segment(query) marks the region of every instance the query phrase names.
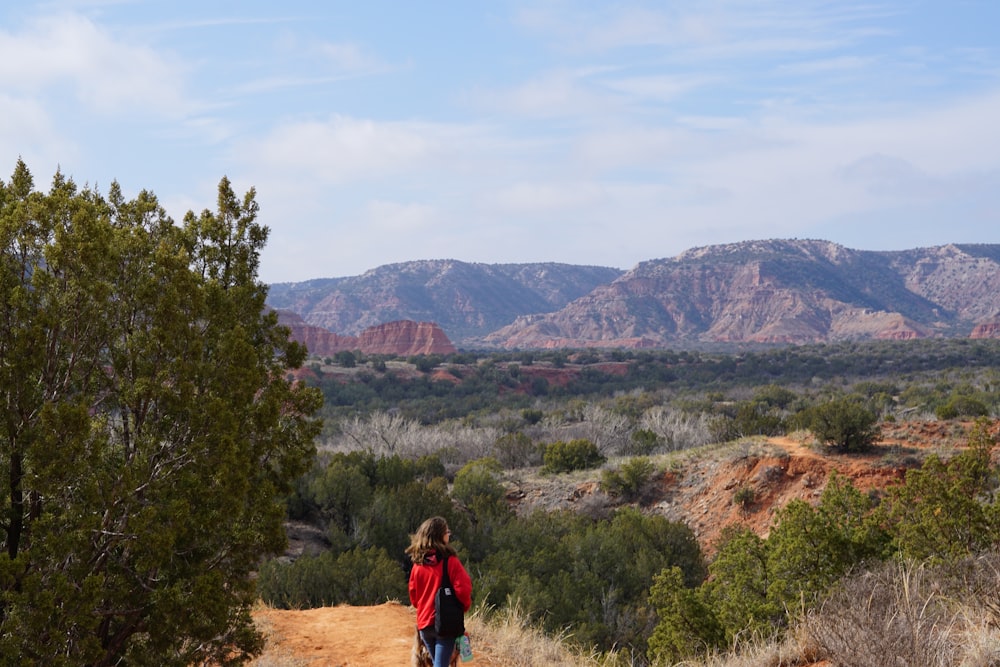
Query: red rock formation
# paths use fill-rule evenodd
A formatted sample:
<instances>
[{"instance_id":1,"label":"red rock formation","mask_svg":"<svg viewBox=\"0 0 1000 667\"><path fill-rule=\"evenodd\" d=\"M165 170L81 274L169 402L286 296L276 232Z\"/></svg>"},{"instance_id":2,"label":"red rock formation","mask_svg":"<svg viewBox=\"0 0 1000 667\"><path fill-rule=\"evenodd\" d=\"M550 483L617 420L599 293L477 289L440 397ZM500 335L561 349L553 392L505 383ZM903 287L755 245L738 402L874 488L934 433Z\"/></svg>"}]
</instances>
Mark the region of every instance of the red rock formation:
<instances>
[{"instance_id":1,"label":"red rock formation","mask_svg":"<svg viewBox=\"0 0 1000 667\"><path fill-rule=\"evenodd\" d=\"M1000 338L1000 316L989 321L978 323L973 329L970 338L977 339L995 339Z\"/></svg>"},{"instance_id":2,"label":"red rock formation","mask_svg":"<svg viewBox=\"0 0 1000 667\"><path fill-rule=\"evenodd\" d=\"M414 322L409 319L381 324L367 329L358 336L359 347L363 352L373 354L393 354L402 356L420 354L449 354L458 351L437 324L429 322Z\"/></svg>"},{"instance_id":3,"label":"red rock formation","mask_svg":"<svg viewBox=\"0 0 1000 667\"><path fill-rule=\"evenodd\" d=\"M319 327L308 324L297 314L290 311L278 310L280 324L287 327L291 330L291 339L306 346L311 354L322 356L331 355L341 351L350 351L358 349L358 338L351 336L342 336Z\"/></svg>"},{"instance_id":4,"label":"red rock formation","mask_svg":"<svg viewBox=\"0 0 1000 667\"><path fill-rule=\"evenodd\" d=\"M443 330L436 323L405 320L381 324L366 329L358 336L343 336L307 323L298 315L289 311L278 311L280 323L291 330L290 338L306 346L310 354L322 356L332 355L342 351L360 351L366 354L387 354L401 356L421 354L449 354L457 351Z\"/></svg>"}]
</instances>

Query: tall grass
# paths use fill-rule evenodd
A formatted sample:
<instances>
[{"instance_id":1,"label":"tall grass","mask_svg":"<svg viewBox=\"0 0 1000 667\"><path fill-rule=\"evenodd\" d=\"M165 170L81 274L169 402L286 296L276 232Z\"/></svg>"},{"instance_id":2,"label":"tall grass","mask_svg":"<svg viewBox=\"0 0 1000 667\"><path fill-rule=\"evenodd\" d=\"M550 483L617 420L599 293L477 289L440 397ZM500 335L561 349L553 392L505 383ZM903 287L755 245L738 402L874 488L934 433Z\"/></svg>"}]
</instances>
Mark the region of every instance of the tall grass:
<instances>
[{"instance_id":1,"label":"tall grass","mask_svg":"<svg viewBox=\"0 0 1000 667\"><path fill-rule=\"evenodd\" d=\"M819 648L820 654L839 667L864 667L877 664L890 664L902 667L988 667L1000 664L1000 555L990 554L951 565L935 565L891 561L844 580L822 605L805 617L802 623L803 630Z\"/></svg>"}]
</instances>

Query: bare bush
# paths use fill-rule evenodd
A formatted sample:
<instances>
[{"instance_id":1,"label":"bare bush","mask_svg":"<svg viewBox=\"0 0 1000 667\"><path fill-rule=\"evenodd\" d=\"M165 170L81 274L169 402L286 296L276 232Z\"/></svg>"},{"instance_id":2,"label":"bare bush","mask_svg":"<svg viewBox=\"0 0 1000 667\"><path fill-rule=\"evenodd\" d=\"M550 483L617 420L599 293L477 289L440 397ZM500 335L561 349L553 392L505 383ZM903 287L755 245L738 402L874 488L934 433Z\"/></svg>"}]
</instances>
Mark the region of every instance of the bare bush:
<instances>
[{"instance_id":1,"label":"bare bush","mask_svg":"<svg viewBox=\"0 0 1000 667\"><path fill-rule=\"evenodd\" d=\"M593 441L602 455L608 456L616 455L628 448L632 430L630 421L627 416L611 411L597 404L589 403L585 406L583 413L584 419L583 423L587 432L584 438Z\"/></svg>"},{"instance_id":2,"label":"bare bush","mask_svg":"<svg viewBox=\"0 0 1000 667\"><path fill-rule=\"evenodd\" d=\"M376 412L367 417L354 417L340 422L340 434L327 444L326 449L333 451L365 451L381 456L397 456L411 458L435 454L439 455L445 463L460 466L470 461L488 456L502 431L495 427L470 427L452 423L448 423L431 426L422 426L414 420L386 412Z\"/></svg>"},{"instance_id":3,"label":"bare bush","mask_svg":"<svg viewBox=\"0 0 1000 667\"><path fill-rule=\"evenodd\" d=\"M876 568L845 579L819 608L807 615L803 622L804 628L826 658L840 667L869 667L873 665L889 665L903 667L930 667L960 664L961 645L957 640L957 619L949 598L942 589L940 578L924 566L891 561Z\"/></svg>"},{"instance_id":4,"label":"bare bush","mask_svg":"<svg viewBox=\"0 0 1000 667\"><path fill-rule=\"evenodd\" d=\"M646 410L641 417L638 427L656 433L664 444L664 448L668 451L677 451L701 446L712 442L708 416L701 414L695 415L665 406L659 405Z\"/></svg>"},{"instance_id":5,"label":"bare bush","mask_svg":"<svg viewBox=\"0 0 1000 667\"><path fill-rule=\"evenodd\" d=\"M397 414L386 412L375 412L365 418L358 416L340 422L340 437L335 439L332 448L348 451L362 451L380 455L389 456L400 453L412 439L416 438L421 428L417 422Z\"/></svg>"}]
</instances>

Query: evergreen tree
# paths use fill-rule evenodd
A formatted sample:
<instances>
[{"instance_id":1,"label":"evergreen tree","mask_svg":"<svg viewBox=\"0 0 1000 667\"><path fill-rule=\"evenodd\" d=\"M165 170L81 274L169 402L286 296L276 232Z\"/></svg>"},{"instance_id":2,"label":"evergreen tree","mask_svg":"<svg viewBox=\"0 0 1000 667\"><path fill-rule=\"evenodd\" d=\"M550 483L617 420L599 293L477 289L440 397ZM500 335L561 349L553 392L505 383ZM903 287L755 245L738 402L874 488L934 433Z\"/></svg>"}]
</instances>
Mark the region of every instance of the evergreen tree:
<instances>
[{"instance_id":1,"label":"evergreen tree","mask_svg":"<svg viewBox=\"0 0 1000 667\"><path fill-rule=\"evenodd\" d=\"M253 189L240 201L225 178L219 183L217 211L187 216L182 226L174 225L149 191L127 201L115 182L106 198L57 174L48 193L35 192L28 168L19 160L10 183L0 185L0 430L0 663L60 665L189 665L199 661L237 662L261 648L248 612L256 596L250 575L262 555L284 547L282 498L308 461L318 426L310 417L320 405L320 394L287 381L286 370L301 365L305 352L263 307L267 288L257 280L258 257L269 231L258 223Z\"/></svg>"},{"instance_id":2,"label":"evergreen tree","mask_svg":"<svg viewBox=\"0 0 1000 667\"><path fill-rule=\"evenodd\" d=\"M970 434L968 448L946 461L935 455L930 456L919 469L909 470L904 484L891 489L884 507L885 521L895 535L896 546L902 555L912 559L954 562L1000 543L1000 509L995 496L998 484L997 470L991 463L991 453L995 443L989 432L987 420L980 419Z\"/></svg>"}]
</instances>

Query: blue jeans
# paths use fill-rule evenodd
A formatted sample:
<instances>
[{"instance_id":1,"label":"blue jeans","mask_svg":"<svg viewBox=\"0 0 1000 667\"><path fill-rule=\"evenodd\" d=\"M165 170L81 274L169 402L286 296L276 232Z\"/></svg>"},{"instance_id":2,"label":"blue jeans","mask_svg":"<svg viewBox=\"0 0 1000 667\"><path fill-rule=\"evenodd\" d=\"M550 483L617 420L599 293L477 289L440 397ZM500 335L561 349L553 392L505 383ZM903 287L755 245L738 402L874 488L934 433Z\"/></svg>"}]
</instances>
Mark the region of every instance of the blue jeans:
<instances>
[{"instance_id":1,"label":"blue jeans","mask_svg":"<svg viewBox=\"0 0 1000 667\"><path fill-rule=\"evenodd\" d=\"M420 630L420 637L432 658L434 667L447 667L455 648L456 638L452 638L438 637L433 627L424 630Z\"/></svg>"}]
</instances>

